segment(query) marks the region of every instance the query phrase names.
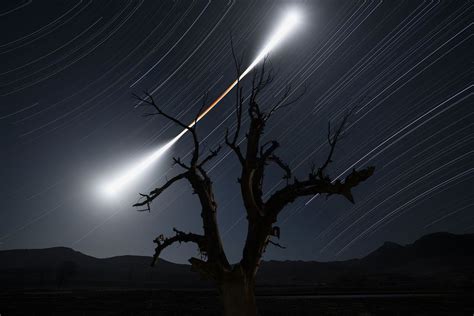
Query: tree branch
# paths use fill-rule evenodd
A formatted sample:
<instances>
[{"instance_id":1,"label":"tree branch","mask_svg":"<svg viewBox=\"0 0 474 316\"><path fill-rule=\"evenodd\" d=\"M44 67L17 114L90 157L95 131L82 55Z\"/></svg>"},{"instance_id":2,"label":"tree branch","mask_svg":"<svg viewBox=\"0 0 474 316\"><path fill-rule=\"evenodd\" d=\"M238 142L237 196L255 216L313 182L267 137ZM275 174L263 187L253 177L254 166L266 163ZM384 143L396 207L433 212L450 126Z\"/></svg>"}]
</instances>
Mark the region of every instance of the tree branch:
<instances>
[{"instance_id":1,"label":"tree branch","mask_svg":"<svg viewBox=\"0 0 474 316\"><path fill-rule=\"evenodd\" d=\"M174 157L172 158L173 160L173 164L177 164L178 165L184 169L189 170L191 169L191 167L182 162L180 158L178 157Z\"/></svg>"},{"instance_id":2,"label":"tree branch","mask_svg":"<svg viewBox=\"0 0 474 316\"><path fill-rule=\"evenodd\" d=\"M146 194L139 194L143 197L145 197L145 200L134 204L133 207L135 207L147 205L147 209L149 212L151 202L160 195L160 194L174 183L180 180L188 177L188 172L184 172L175 176L166 182L162 187L156 188L149 193L148 195Z\"/></svg>"},{"instance_id":3,"label":"tree branch","mask_svg":"<svg viewBox=\"0 0 474 316\"><path fill-rule=\"evenodd\" d=\"M189 126L178 119L164 112L156 103L152 95L148 92L144 92L146 98L143 98L135 94L133 94L135 98L147 105L152 106L156 110L156 114L164 117L173 122L184 129L188 130L191 134L193 139L194 147L193 156L191 160L191 167L196 165L199 154L199 143L195 129L196 123L195 119L193 126ZM197 115L198 117L201 111L201 109ZM146 115L152 115L151 113ZM202 109L204 105L200 108Z\"/></svg>"},{"instance_id":4,"label":"tree branch","mask_svg":"<svg viewBox=\"0 0 474 316\"><path fill-rule=\"evenodd\" d=\"M229 131L227 128L225 135L225 144L234 151L240 163L243 165L244 159L237 141L239 137L241 127L242 119L242 108L244 100L242 96L242 88L240 84L241 68L242 60L243 56L240 60L237 59L236 54L234 48L232 36L230 37L232 54L236 70L237 81L236 94L236 103L235 107L236 117L236 129L231 141L229 138Z\"/></svg>"},{"instance_id":5,"label":"tree branch","mask_svg":"<svg viewBox=\"0 0 474 316\"><path fill-rule=\"evenodd\" d=\"M280 244L269 239L267 241L268 244L271 244L277 247L282 249L286 249L286 247L281 245L282 244Z\"/></svg>"},{"instance_id":6,"label":"tree branch","mask_svg":"<svg viewBox=\"0 0 474 316\"><path fill-rule=\"evenodd\" d=\"M285 91L283 95L270 110L265 116L265 120L267 120L277 111L284 108L289 106L297 102L303 97L307 89L305 84L300 94L294 98L284 103L288 97L292 94L292 87L290 83L285 89Z\"/></svg>"},{"instance_id":7,"label":"tree branch","mask_svg":"<svg viewBox=\"0 0 474 316\"><path fill-rule=\"evenodd\" d=\"M330 122L328 122L328 132L327 137L328 143L330 147L330 150L326 159L322 166L318 169L317 174L321 180L325 177L325 176L324 172L328 165L332 162L332 158L337 142L339 141L344 129L350 115L350 113L345 115L339 126L334 133L332 137L331 126Z\"/></svg>"},{"instance_id":8,"label":"tree branch","mask_svg":"<svg viewBox=\"0 0 474 316\"><path fill-rule=\"evenodd\" d=\"M231 141L229 140L228 135L228 130L226 130L225 137L225 144L234 151L238 159L242 166L244 163L244 158L242 152L241 154L240 146L235 143L237 142L233 140Z\"/></svg>"},{"instance_id":9,"label":"tree branch","mask_svg":"<svg viewBox=\"0 0 474 316\"><path fill-rule=\"evenodd\" d=\"M176 242L182 243L183 242L193 242L197 244L200 252L205 254L207 252L205 240L204 236L192 233L185 233L174 228L173 227L173 231L177 234L175 236L166 238L162 235L158 236L154 241L157 245L155 249L155 253L152 262L152 266L155 264L161 253L164 249Z\"/></svg>"},{"instance_id":10,"label":"tree branch","mask_svg":"<svg viewBox=\"0 0 474 316\"><path fill-rule=\"evenodd\" d=\"M221 145L220 145L214 150L208 150L210 151L209 155L202 160L198 165L199 168L202 168L206 163L210 161L217 156L221 149Z\"/></svg>"},{"instance_id":11,"label":"tree branch","mask_svg":"<svg viewBox=\"0 0 474 316\"><path fill-rule=\"evenodd\" d=\"M286 179L288 184L288 181L292 178L292 173L291 169L288 164L284 163L281 158L280 158L274 154L268 157L268 161L270 161L276 163L285 173L283 177L283 179Z\"/></svg>"},{"instance_id":12,"label":"tree branch","mask_svg":"<svg viewBox=\"0 0 474 316\"><path fill-rule=\"evenodd\" d=\"M373 174L375 167L368 167L359 171L354 169L351 174L346 177L344 183L339 180L332 182L328 179L320 179L315 177L311 177L307 180L290 184L273 194L267 201L265 205L266 214L272 217L271 220L276 220L276 217L283 208L288 204L294 201L296 198L310 195L321 194L327 194L328 196L336 194L344 196L352 203L355 203L351 191L351 189L369 178Z\"/></svg>"}]
</instances>

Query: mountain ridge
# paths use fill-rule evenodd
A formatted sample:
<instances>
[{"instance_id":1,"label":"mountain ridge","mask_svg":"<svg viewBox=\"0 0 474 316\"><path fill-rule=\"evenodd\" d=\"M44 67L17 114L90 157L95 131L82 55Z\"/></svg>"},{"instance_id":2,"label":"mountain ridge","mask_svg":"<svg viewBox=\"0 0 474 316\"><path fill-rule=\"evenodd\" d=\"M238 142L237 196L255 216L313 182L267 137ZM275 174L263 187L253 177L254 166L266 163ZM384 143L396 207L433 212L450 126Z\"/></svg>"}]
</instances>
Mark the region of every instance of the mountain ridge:
<instances>
[{"instance_id":1,"label":"mountain ridge","mask_svg":"<svg viewBox=\"0 0 474 316\"><path fill-rule=\"evenodd\" d=\"M261 286L279 286L356 287L365 288L385 286L399 287L442 286L458 287L463 286L473 286L474 280L474 234L459 235L442 232L423 236L411 244L403 245L391 242L387 242L363 258L340 261L326 262L293 260L279 261L271 260L263 262L257 277L257 284ZM208 282L202 282L198 274L191 271L190 266L186 264L178 264L160 259L155 267L150 267L151 257L143 256L125 255L102 258L93 257L67 247L53 247L40 249L16 249L0 251L0 283L5 287L94 287L98 286L113 287L189 287L209 286Z\"/></svg>"}]
</instances>

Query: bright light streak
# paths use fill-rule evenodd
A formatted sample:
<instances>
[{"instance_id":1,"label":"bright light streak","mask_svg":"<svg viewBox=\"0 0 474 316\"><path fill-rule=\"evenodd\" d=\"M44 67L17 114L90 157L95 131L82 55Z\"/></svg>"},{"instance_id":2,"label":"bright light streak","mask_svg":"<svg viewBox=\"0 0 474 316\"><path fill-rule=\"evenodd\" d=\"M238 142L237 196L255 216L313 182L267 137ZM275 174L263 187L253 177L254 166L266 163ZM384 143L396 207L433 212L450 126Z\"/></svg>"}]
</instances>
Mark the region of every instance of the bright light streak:
<instances>
[{"instance_id":1,"label":"bright light streak","mask_svg":"<svg viewBox=\"0 0 474 316\"><path fill-rule=\"evenodd\" d=\"M186 131L186 129L174 138L142 161L137 165L130 168L118 177L112 181L103 185L101 190L106 196L113 197L120 191L129 183L134 180L146 169L150 166L157 160L183 136Z\"/></svg>"},{"instance_id":2,"label":"bright light streak","mask_svg":"<svg viewBox=\"0 0 474 316\"><path fill-rule=\"evenodd\" d=\"M250 72L273 50L277 47L294 31L301 21L301 14L297 9L292 9L286 12L286 13L266 44L254 60L236 80L213 102L188 126L192 127L208 113ZM184 129L181 133L142 161L137 165L129 169L121 175L112 181L102 186L101 191L111 198L121 191L130 183L137 178L140 174L157 160L181 138L188 130Z\"/></svg>"}]
</instances>

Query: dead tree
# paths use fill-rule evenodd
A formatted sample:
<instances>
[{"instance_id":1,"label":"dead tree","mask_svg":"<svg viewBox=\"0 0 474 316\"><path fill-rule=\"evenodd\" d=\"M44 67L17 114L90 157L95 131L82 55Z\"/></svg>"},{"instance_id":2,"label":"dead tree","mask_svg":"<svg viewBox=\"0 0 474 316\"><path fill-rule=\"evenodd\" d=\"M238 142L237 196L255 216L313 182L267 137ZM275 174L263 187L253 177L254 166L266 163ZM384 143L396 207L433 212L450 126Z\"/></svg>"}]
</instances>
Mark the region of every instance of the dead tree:
<instances>
[{"instance_id":1,"label":"dead tree","mask_svg":"<svg viewBox=\"0 0 474 316\"><path fill-rule=\"evenodd\" d=\"M154 264L164 249L175 243L188 242L196 244L202 257L189 259L193 269L206 278L213 280L219 289L226 315L258 315L254 295L255 277L264 251L268 244L281 246L269 238L280 236L280 227L274 226L280 214L287 206L298 198L317 194L329 196L334 195L341 195L354 203L351 190L373 174L374 166L359 170L354 170L342 181L338 179L334 180L325 172L332 161L335 148L343 133L347 120L347 116L343 118L340 124L333 130L328 125L328 135L329 153L323 164L318 168L313 168L303 180L293 175L290 167L275 153L280 145L274 140L262 143L262 136L268 120L277 112L295 102L298 98L287 101L291 88L287 89L281 99L269 109L265 111L259 106L258 98L262 91L272 80L271 72L266 73L265 64L254 75L248 105L249 126L245 136L245 142L239 145L241 134L244 105L243 90L239 82L236 93L236 127L233 133L226 132L225 143L234 153L241 167L241 174L238 180L248 223L247 234L241 260L236 264L230 264L224 251L216 219L217 211L217 204L214 197L212 182L205 169L206 164L218 155L221 146L202 156L196 131L196 125L189 127L178 119L164 112L151 95L147 94L140 100L143 105L151 106L157 115L161 116L188 130L193 139L194 147L190 161L186 163L178 158L173 158L175 163L181 167L183 171L167 181L164 185L153 190L147 194L142 194L143 200L133 206L150 208L150 204L164 191L179 180L187 180L201 203L201 213L203 228L202 234L186 233L174 228L175 235L167 238L162 235L155 239L156 247L152 265ZM266 167L271 163L282 169L286 185L272 194L268 199L264 200L262 187ZM238 77L240 73L240 64L234 56Z\"/></svg>"}]
</instances>

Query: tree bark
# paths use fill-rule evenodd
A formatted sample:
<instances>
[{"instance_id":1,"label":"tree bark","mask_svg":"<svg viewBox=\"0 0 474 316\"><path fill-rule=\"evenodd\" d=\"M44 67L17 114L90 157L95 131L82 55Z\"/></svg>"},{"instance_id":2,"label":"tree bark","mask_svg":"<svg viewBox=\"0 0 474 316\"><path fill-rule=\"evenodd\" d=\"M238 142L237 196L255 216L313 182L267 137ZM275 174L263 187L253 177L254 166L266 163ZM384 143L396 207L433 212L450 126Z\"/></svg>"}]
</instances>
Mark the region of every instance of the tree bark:
<instances>
[{"instance_id":1,"label":"tree bark","mask_svg":"<svg viewBox=\"0 0 474 316\"><path fill-rule=\"evenodd\" d=\"M242 275L238 277L234 277L230 280L223 281L220 285L220 293L224 309L224 316L254 316L258 315L254 292L255 284L253 277L251 280Z\"/></svg>"}]
</instances>

